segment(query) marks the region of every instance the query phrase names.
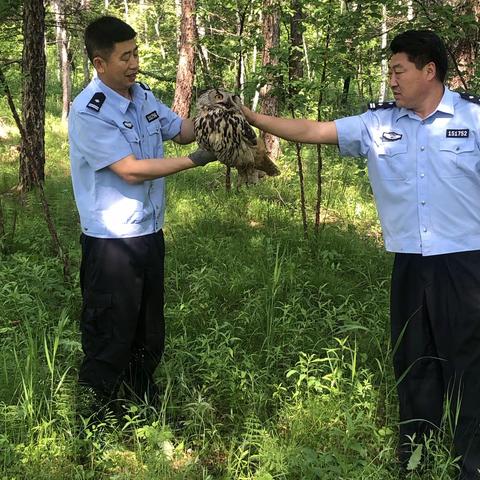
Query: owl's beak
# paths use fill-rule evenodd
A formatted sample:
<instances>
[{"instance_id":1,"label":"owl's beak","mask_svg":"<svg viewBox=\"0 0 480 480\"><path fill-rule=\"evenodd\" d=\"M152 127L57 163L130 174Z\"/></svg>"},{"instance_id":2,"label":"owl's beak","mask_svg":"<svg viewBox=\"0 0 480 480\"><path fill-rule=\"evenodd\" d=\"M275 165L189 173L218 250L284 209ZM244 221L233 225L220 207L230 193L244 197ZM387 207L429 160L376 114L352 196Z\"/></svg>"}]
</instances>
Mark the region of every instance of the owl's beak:
<instances>
[{"instance_id":1,"label":"owl's beak","mask_svg":"<svg viewBox=\"0 0 480 480\"><path fill-rule=\"evenodd\" d=\"M235 106L235 105L231 98L230 97L224 102L223 102L225 106L230 108Z\"/></svg>"}]
</instances>

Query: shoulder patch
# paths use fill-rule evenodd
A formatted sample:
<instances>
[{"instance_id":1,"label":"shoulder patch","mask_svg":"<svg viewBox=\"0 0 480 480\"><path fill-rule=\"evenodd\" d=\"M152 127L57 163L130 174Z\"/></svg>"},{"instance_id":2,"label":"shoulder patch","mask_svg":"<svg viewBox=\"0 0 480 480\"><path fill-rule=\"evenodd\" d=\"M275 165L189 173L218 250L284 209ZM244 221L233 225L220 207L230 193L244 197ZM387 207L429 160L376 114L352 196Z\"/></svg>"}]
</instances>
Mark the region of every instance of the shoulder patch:
<instances>
[{"instance_id":1,"label":"shoulder patch","mask_svg":"<svg viewBox=\"0 0 480 480\"><path fill-rule=\"evenodd\" d=\"M370 110L389 109L395 107L396 105L395 101L388 101L386 102L370 102L368 105L368 109Z\"/></svg>"},{"instance_id":2,"label":"shoulder patch","mask_svg":"<svg viewBox=\"0 0 480 480\"><path fill-rule=\"evenodd\" d=\"M96 111L96 112L100 111L101 108L104 102L106 97L104 93L100 92L96 92L92 97L87 105L87 108L89 108Z\"/></svg>"},{"instance_id":3,"label":"shoulder patch","mask_svg":"<svg viewBox=\"0 0 480 480\"><path fill-rule=\"evenodd\" d=\"M464 92L459 92L461 98L465 100L473 103L480 104L480 97L476 95Z\"/></svg>"},{"instance_id":4,"label":"shoulder patch","mask_svg":"<svg viewBox=\"0 0 480 480\"><path fill-rule=\"evenodd\" d=\"M140 87L145 90L149 91L151 90L149 86L146 84L141 82L137 82Z\"/></svg>"}]
</instances>

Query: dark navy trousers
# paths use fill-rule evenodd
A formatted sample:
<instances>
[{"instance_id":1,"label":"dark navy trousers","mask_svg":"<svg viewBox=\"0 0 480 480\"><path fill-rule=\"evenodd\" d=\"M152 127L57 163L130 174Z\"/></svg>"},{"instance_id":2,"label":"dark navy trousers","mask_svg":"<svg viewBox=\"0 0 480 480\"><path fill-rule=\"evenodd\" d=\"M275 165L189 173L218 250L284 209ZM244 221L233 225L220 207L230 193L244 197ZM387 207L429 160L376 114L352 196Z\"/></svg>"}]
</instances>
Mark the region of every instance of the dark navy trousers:
<instances>
[{"instance_id":1,"label":"dark navy trousers","mask_svg":"<svg viewBox=\"0 0 480 480\"><path fill-rule=\"evenodd\" d=\"M115 399L122 384L124 385L125 395L150 400L156 395L157 389L153 380L153 374L163 354L165 333L164 316L164 261L165 249L163 231L139 237L118 239L104 239L81 235L82 259L80 276L83 304L80 326L84 356L79 373L79 383L90 388L105 401Z\"/></svg>"},{"instance_id":2,"label":"dark navy trousers","mask_svg":"<svg viewBox=\"0 0 480 480\"><path fill-rule=\"evenodd\" d=\"M392 275L391 296L391 321L394 369L397 381L400 416L400 458L408 456L409 437L415 435L416 441L421 441L422 435L439 431L444 408L448 405L455 450L456 455L461 455L462 479L467 480L480 479L477 471L480 467L480 250L424 257L416 254L396 254ZM444 428L450 428L448 421Z\"/></svg>"}]
</instances>

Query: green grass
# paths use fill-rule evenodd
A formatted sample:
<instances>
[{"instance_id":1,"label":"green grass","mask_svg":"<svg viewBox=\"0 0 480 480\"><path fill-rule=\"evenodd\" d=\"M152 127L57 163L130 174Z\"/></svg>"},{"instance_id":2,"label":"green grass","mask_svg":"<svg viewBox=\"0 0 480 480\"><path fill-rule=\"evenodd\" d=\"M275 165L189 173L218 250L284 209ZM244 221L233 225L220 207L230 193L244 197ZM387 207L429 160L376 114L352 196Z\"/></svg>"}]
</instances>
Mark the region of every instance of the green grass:
<instances>
[{"instance_id":1,"label":"green grass","mask_svg":"<svg viewBox=\"0 0 480 480\"><path fill-rule=\"evenodd\" d=\"M388 315L388 291L391 257L383 251L376 216L363 166L350 160L340 160L333 148L325 148L323 228L317 237L312 227L315 192L315 148L304 148L310 233L304 239L293 150L285 143L281 176L241 191L224 192L222 167L216 164L168 178L166 290L167 345L164 360L156 373L165 397L159 412L143 405L126 409L123 423L111 418L80 436L73 417L76 405L76 372L81 356L78 329L80 298L78 282L79 226L70 183L65 129L54 116L47 116L47 173L46 190L60 238L72 261L72 277L65 282L35 192L20 201L9 189L17 183L16 136L0 142L0 192L5 234L1 240L0 289L0 479L36 479L290 479L398 479L395 457L397 423L395 384L391 369ZM431 439L421 453L417 448L409 478L453 479L457 468L449 455L448 442ZM415 459L420 453L428 459L423 473ZM181 151L170 145L170 154Z\"/></svg>"}]
</instances>

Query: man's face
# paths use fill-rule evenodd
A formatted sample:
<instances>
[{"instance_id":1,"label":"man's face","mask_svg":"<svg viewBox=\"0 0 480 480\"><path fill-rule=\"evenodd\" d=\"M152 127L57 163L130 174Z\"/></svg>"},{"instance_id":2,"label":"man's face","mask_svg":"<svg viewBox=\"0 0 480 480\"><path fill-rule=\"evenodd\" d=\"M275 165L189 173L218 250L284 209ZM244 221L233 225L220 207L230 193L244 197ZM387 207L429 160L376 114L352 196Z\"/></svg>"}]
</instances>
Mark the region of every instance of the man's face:
<instances>
[{"instance_id":1,"label":"man's face","mask_svg":"<svg viewBox=\"0 0 480 480\"><path fill-rule=\"evenodd\" d=\"M422 101L431 85L430 80L435 77L435 65L432 61L426 65L421 69L417 69L416 65L409 60L406 53L396 53L390 58L389 65L389 74L390 84L397 106L411 109L415 109Z\"/></svg>"},{"instance_id":2,"label":"man's face","mask_svg":"<svg viewBox=\"0 0 480 480\"><path fill-rule=\"evenodd\" d=\"M101 80L108 86L119 93L124 96L128 95L129 88L134 84L139 67L138 50L135 39L131 39L123 42L116 43L113 51L108 59L100 57L95 57L94 64Z\"/></svg>"}]
</instances>

